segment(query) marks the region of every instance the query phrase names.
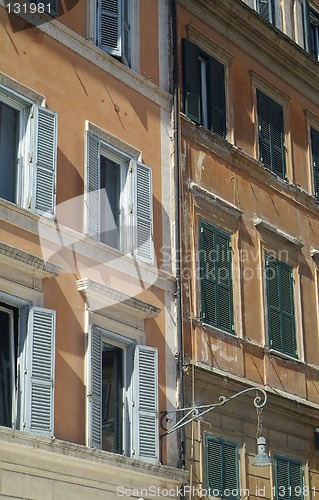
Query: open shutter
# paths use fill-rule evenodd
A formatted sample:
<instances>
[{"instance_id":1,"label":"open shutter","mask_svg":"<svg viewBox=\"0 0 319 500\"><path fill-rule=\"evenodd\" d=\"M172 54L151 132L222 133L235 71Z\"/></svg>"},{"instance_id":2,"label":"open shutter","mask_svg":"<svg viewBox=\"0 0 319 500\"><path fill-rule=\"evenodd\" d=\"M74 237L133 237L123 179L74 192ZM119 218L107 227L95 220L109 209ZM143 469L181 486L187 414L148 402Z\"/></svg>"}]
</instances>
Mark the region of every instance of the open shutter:
<instances>
[{"instance_id":1,"label":"open shutter","mask_svg":"<svg viewBox=\"0 0 319 500\"><path fill-rule=\"evenodd\" d=\"M130 65L131 59L130 51L131 47L130 36L130 8L131 3L130 0L122 0L123 4L122 9L123 14L122 31L122 54L123 60L125 64Z\"/></svg>"},{"instance_id":2,"label":"open shutter","mask_svg":"<svg viewBox=\"0 0 319 500\"><path fill-rule=\"evenodd\" d=\"M269 338L270 347L276 350L282 351L281 324L280 297L278 269L277 262L273 260L268 256L266 256L266 273L267 295L268 310Z\"/></svg>"},{"instance_id":3,"label":"open shutter","mask_svg":"<svg viewBox=\"0 0 319 500\"><path fill-rule=\"evenodd\" d=\"M100 331L98 328L92 327L89 332L88 355L88 406L88 446L99 449L102 449L102 336Z\"/></svg>"},{"instance_id":4,"label":"open shutter","mask_svg":"<svg viewBox=\"0 0 319 500\"><path fill-rule=\"evenodd\" d=\"M294 313L293 289L292 276L292 271L291 267L283 263L280 263L280 276L281 298L282 327L283 344L285 353L295 357L297 353L296 348L295 330Z\"/></svg>"},{"instance_id":5,"label":"open shutter","mask_svg":"<svg viewBox=\"0 0 319 500\"><path fill-rule=\"evenodd\" d=\"M224 138L226 137L226 113L225 90L225 74L224 65L211 56L209 59L209 82L210 86L209 93L210 97L211 131L217 134Z\"/></svg>"},{"instance_id":6,"label":"open shutter","mask_svg":"<svg viewBox=\"0 0 319 500\"><path fill-rule=\"evenodd\" d=\"M152 172L150 168L145 165L140 163L136 163L135 176L134 175L135 185L134 220L135 244L135 253L138 259L142 260L149 263L153 263L154 254L153 235L153 215L152 192Z\"/></svg>"},{"instance_id":7,"label":"open shutter","mask_svg":"<svg viewBox=\"0 0 319 500\"><path fill-rule=\"evenodd\" d=\"M54 433L54 380L55 358L55 311L35 307L30 310L28 325L28 344L29 348L27 370L27 376L26 418L25 427L27 431L52 437Z\"/></svg>"},{"instance_id":8,"label":"open shutter","mask_svg":"<svg viewBox=\"0 0 319 500\"><path fill-rule=\"evenodd\" d=\"M311 139L312 161L313 170L314 182L314 193L317 198L319 198L319 132L312 128L311 129Z\"/></svg>"},{"instance_id":9,"label":"open shutter","mask_svg":"<svg viewBox=\"0 0 319 500\"><path fill-rule=\"evenodd\" d=\"M218 232L216 235L216 240L217 248L216 246L217 265L218 287L218 326L228 331L232 331L232 290L231 265L230 236Z\"/></svg>"},{"instance_id":10,"label":"open shutter","mask_svg":"<svg viewBox=\"0 0 319 500\"><path fill-rule=\"evenodd\" d=\"M311 43L311 36L310 15L310 11L309 4L308 0L303 0L302 10L302 14L303 36L304 48L307 52L311 53L312 52Z\"/></svg>"},{"instance_id":11,"label":"open shutter","mask_svg":"<svg viewBox=\"0 0 319 500\"><path fill-rule=\"evenodd\" d=\"M214 255L215 247L215 235L213 230L205 225L201 225L200 232L200 258L201 280L202 317L206 322L217 326L217 290L215 266L215 259L210 257Z\"/></svg>"},{"instance_id":12,"label":"open shutter","mask_svg":"<svg viewBox=\"0 0 319 500\"><path fill-rule=\"evenodd\" d=\"M184 94L184 111L188 118L199 124L201 123L200 92L200 76L199 61L198 48L192 43L185 39L182 40L183 46L183 72Z\"/></svg>"},{"instance_id":13,"label":"open shutter","mask_svg":"<svg viewBox=\"0 0 319 500\"><path fill-rule=\"evenodd\" d=\"M275 24L275 19L274 4L273 0L257 0L257 10L260 15L267 21L272 23Z\"/></svg>"},{"instance_id":14,"label":"open shutter","mask_svg":"<svg viewBox=\"0 0 319 500\"><path fill-rule=\"evenodd\" d=\"M32 208L36 213L43 214L54 217L55 212L56 176L57 142L57 114L44 108L35 106L34 110L36 127L34 135L35 139L34 161L35 169L33 175L33 185Z\"/></svg>"},{"instance_id":15,"label":"open shutter","mask_svg":"<svg viewBox=\"0 0 319 500\"><path fill-rule=\"evenodd\" d=\"M272 162L273 166L272 169L276 175L282 178L286 177L285 176L285 155L284 138L283 115L283 109L281 105L270 99L271 111L271 117L272 139L272 150L273 158Z\"/></svg>"},{"instance_id":16,"label":"open shutter","mask_svg":"<svg viewBox=\"0 0 319 500\"><path fill-rule=\"evenodd\" d=\"M271 141L270 127L269 104L269 98L264 94L257 89L257 111L258 115L259 147L259 157L260 161L264 164L265 168L271 170L272 166Z\"/></svg>"},{"instance_id":17,"label":"open shutter","mask_svg":"<svg viewBox=\"0 0 319 500\"><path fill-rule=\"evenodd\" d=\"M133 428L132 432L133 440L133 454L135 458L154 463L158 463L159 459L159 439L158 416L158 372L157 349L144 346L136 346L134 360L133 385L133 395L134 399L133 412Z\"/></svg>"},{"instance_id":18,"label":"open shutter","mask_svg":"<svg viewBox=\"0 0 319 500\"><path fill-rule=\"evenodd\" d=\"M103 50L113 56L121 57L122 35L122 20L121 22L122 14L122 2L117 0L97 0L97 9L98 31L98 46Z\"/></svg>"},{"instance_id":19,"label":"open shutter","mask_svg":"<svg viewBox=\"0 0 319 500\"><path fill-rule=\"evenodd\" d=\"M86 192L86 201L87 217L86 215L87 223L86 231L93 239L99 239L100 227L100 143L98 138L87 131L86 135L87 155Z\"/></svg>"}]
</instances>

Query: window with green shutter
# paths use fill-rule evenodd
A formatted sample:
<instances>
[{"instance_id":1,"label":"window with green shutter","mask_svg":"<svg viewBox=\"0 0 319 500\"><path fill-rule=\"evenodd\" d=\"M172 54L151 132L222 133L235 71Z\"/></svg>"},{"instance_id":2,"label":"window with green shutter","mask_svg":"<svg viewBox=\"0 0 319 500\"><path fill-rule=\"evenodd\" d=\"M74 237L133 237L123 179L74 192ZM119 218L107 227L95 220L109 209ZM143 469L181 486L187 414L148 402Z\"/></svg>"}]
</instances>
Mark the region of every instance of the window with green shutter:
<instances>
[{"instance_id":1,"label":"window with green shutter","mask_svg":"<svg viewBox=\"0 0 319 500\"><path fill-rule=\"evenodd\" d=\"M285 354L295 357L297 357L294 312L293 287L292 267L285 263L277 260L266 254L266 276L267 294L268 316L268 330L270 347Z\"/></svg>"},{"instance_id":2,"label":"window with green shutter","mask_svg":"<svg viewBox=\"0 0 319 500\"><path fill-rule=\"evenodd\" d=\"M225 67L221 62L206 53L188 40L183 39L183 69L184 91L184 110L186 115L192 120L224 138L226 137L226 111L225 88Z\"/></svg>"},{"instance_id":3,"label":"window with green shutter","mask_svg":"<svg viewBox=\"0 0 319 500\"><path fill-rule=\"evenodd\" d=\"M311 127L311 140L312 162L313 171L314 185L314 193L317 198L319 198L319 132Z\"/></svg>"},{"instance_id":4,"label":"window with green shutter","mask_svg":"<svg viewBox=\"0 0 319 500\"><path fill-rule=\"evenodd\" d=\"M275 456L275 480L276 498L281 498L284 500L303 500L303 474L302 465L299 461L279 456Z\"/></svg>"},{"instance_id":5,"label":"window with green shutter","mask_svg":"<svg viewBox=\"0 0 319 500\"><path fill-rule=\"evenodd\" d=\"M206 486L211 496L236 500L240 498L239 491L239 478L238 471L239 467L238 460L238 452L237 445L210 435L206 435Z\"/></svg>"},{"instance_id":6,"label":"window with green shutter","mask_svg":"<svg viewBox=\"0 0 319 500\"><path fill-rule=\"evenodd\" d=\"M233 316L232 293L231 262L231 241L229 235L202 221L200 223L200 268L201 290L202 318L204 322L212 325L229 332L233 333Z\"/></svg>"},{"instance_id":7,"label":"window with green shutter","mask_svg":"<svg viewBox=\"0 0 319 500\"><path fill-rule=\"evenodd\" d=\"M257 89L257 103L258 125L259 149L259 158L266 168L270 170L283 179L286 173L285 160L284 125L283 127L283 107L264 93Z\"/></svg>"},{"instance_id":8,"label":"window with green shutter","mask_svg":"<svg viewBox=\"0 0 319 500\"><path fill-rule=\"evenodd\" d=\"M256 9L259 14L267 21L273 24L275 24L275 9L274 0L257 0L256 3Z\"/></svg>"}]
</instances>

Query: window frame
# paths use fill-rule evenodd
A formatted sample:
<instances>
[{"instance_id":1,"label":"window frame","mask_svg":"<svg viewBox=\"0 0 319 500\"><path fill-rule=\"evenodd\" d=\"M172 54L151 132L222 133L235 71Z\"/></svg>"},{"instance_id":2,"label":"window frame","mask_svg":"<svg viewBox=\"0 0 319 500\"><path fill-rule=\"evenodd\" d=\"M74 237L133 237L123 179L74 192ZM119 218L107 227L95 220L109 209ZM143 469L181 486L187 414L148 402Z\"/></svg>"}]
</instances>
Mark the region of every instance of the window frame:
<instances>
[{"instance_id":1,"label":"window frame","mask_svg":"<svg viewBox=\"0 0 319 500\"><path fill-rule=\"evenodd\" d=\"M221 479L223 494L219 495L213 497L222 498L228 498L232 500L239 500L240 496L240 460L239 447L237 443L229 441L211 434L205 433L205 459L206 481L206 489L210 494L211 488L209 481L209 459L208 446L209 440L220 445L222 454L221 459L221 470L220 470L222 477ZM225 495L225 491L227 490L225 483L226 479L225 478L226 474L225 467L225 460L224 451L226 445L234 449L236 465L235 476L236 487L229 490L234 492L234 488L237 491L237 495ZM217 489L217 488L212 490L214 493ZM213 496L209 494L210 497Z\"/></svg>"}]
</instances>

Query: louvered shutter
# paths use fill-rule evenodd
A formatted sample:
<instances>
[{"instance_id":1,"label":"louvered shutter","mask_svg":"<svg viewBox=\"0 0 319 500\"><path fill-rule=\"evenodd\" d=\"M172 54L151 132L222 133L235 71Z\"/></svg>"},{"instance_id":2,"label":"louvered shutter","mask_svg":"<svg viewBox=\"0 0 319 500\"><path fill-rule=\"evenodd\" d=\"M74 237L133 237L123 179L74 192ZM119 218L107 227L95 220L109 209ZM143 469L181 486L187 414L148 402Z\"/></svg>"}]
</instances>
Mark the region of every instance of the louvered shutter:
<instances>
[{"instance_id":1,"label":"louvered shutter","mask_svg":"<svg viewBox=\"0 0 319 500\"><path fill-rule=\"evenodd\" d=\"M276 260L266 255L266 269L267 291L268 311L269 333L270 346L275 349L289 355L293 356L297 356L295 332L294 309L293 293L292 272L291 266Z\"/></svg>"},{"instance_id":2,"label":"louvered shutter","mask_svg":"<svg viewBox=\"0 0 319 500\"><path fill-rule=\"evenodd\" d=\"M44 3L45 6L45 10L49 15L54 16L58 15L58 10L59 0L46 0ZM41 0L38 0L37 4L42 3Z\"/></svg>"},{"instance_id":3,"label":"louvered shutter","mask_svg":"<svg viewBox=\"0 0 319 500\"><path fill-rule=\"evenodd\" d=\"M274 1L272 0L257 0L257 10L262 17L269 22L275 24L275 10Z\"/></svg>"},{"instance_id":4,"label":"louvered shutter","mask_svg":"<svg viewBox=\"0 0 319 500\"><path fill-rule=\"evenodd\" d=\"M289 477L288 462L282 459L276 458L275 461L275 469L276 491L276 496L285 500L290 500L289 489L288 491L289 485Z\"/></svg>"},{"instance_id":5,"label":"louvered shutter","mask_svg":"<svg viewBox=\"0 0 319 500\"><path fill-rule=\"evenodd\" d=\"M27 393L26 402L27 406L25 416L25 427L27 431L52 437L54 433L54 382L55 360L55 311L36 307L30 310L28 322L28 360L26 368L27 386Z\"/></svg>"},{"instance_id":6,"label":"louvered shutter","mask_svg":"<svg viewBox=\"0 0 319 500\"><path fill-rule=\"evenodd\" d=\"M209 95L211 119L211 131L224 138L226 137L226 113L225 90L225 74L224 65L211 56L209 59Z\"/></svg>"},{"instance_id":7,"label":"louvered shutter","mask_svg":"<svg viewBox=\"0 0 319 500\"><path fill-rule=\"evenodd\" d=\"M98 138L87 131L86 136L87 154L86 191L86 203L87 217L86 215L87 222L86 233L90 235L93 238L99 240L100 234L100 142Z\"/></svg>"},{"instance_id":8,"label":"louvered shutter","mask_svg":"<svg viewBox=\"0 0 319 500\"><path fill-rule=\"evenodd\" d=\"M88 369L88 446L99 449L102 449L102 336L100 330L94 327L91 327L89 334L88 354L89 352L88 361L89 364Z\"/></svg>"},{"instance_id":9,"label":"louvered shutter","mask_svg":"<svg viewBox=\"0 0 319 500\"><path fill-rule=\"evenodd\" d=\"M103 50L113 56L121 57L122 37L122 1L116 0L97 0L98 35L98 46Z\"/></svg>"},{"instance_id":10,"label":"louvered shutter","mask_svg":"<svg viewBox=\"0 0 319 500\"><path fill-rule=\"evenodd\" d=\"M194 121L195 123L200 124L201 120L200 93L200 80L199 57L198 48L192 43L185 39L182 40L183 46L183 72L184 94L184 111L187 117Z\"/></svg>"},{"instance_id":11,"label":"louvered shutter","mask_svg":"<svg viewBox=\"0 0 319 500\"><path fill-rule=\"evenodd\" d=\"M291 491L291 500L301 500L303 497L302 491L303 487L303 481L302 468L301 464L294 462L291 461L289 464L289 476Z\"/></svg>"},{"instance_id":12,"label":"louvered shutter","mask_svg":"<svg viewBox=\"0 0 319 500\"><path fill-rule=\"evenodd\" d=\"M134 358L133 385L133 396L134 400L132 425L133 425L132 433L133 439L133 454L135 458L149 462L158 463L159 459L159 440L158 417L158 372L157 349L144 346L136 346Z\"/></svg>"},{"instance_id":13,"label":"louvered shutter","mask_svg":"<svg viewBox=\"0 0 319 500\"><path fill-rule=\"evenodd\" d=\"M259 145L259 157L260 161L264 164L265 168L271 169L272 165L271 142L270 126L269 105L269 101L267 96L266 96L257 89L257 111L258 115Z\"/></svg>"},{"instance_id":14,"label":"louvered shutter","mask_svg":"<svg viewBox=\"0 0 319 500\"><path fill-rule=\"evenodd\" d=\"M227 442L211 436L206 436L206 477L207 487L210 491L210 496L230 498L234 500L239 498L238 452L236 444Z\"/></svg>"},{"instance_id":15,"label":"louvered shutter","mask_svg":"<svg viewBox=\"0 0 319 500\"><path fill-rule=\"evenodd\" d=\"M36 125L34 135L35 139L34 156L33 190L31 209L37 213L53 217L55 214L56 175L57 147L57 114L44 108L34 106L35 122Z\"/></svg>"},{"instance_id":16,"label":"louvered shutter","mask_svg":"<svg viewBox=\"0 0 319 500\"><path fill-rule=\"evenodd\" d=\"M200 224L200 262L201 276L202 308L202 318L208 323L230 332L233 330L232 319L232 290L231 267L230 236L204 223Z\"/></svg>"},{"instance_id":17,"label":"louvered shutter","mask_svg":"<svg viewBox=\"0 0 319 500\"><path fill-rule=\"evenodd\" d=\"M286 177L285 176L285 154L284 139L283 116L283 110L282 106L278 104L274 101L270 99L271 113L272 142L272 150L273 157L272 161L273 165L272 169L276 175L282 178Z\"/></svg>"},{"instance_id":18,"label":"louvered shutter","mask_svg":"<svg viewBox=\"0 0 319 500\"><path fill-rule=\"evenodd\" d=\"M311 138L312 160L313 169L314 183L314 193L317 198L319 198L319 132L311 127Z\"/></svg>"},{"instance_id":19,"label":"louvered shutter","mask_svg":"<svg viewBox=\"0 0 319 500\"><path fill-rule=\"evenodd\" d=\"M134 190L135 194L134 209L133 208L134 218L133 228L135 235L134 240L135 254L138 259L149 263L153 263L154 254L153 247L153 215L152 192L152 172L150 168L141 163L133 163L134 177Z\"/></svg>"},{"instance_id":20,"label":"louvered shutter","mask_svg":"<svg viewBox=\"0 0 319 500\"><path fill-rule=\"evenodd\" d=\"M130 16L131 18L130 9L130 0L122 0L123 4L122 9L123 14L122 31L122 54L123 60L125 64L130 65L131 60L130 51L131 46L130 39L131 34L130 33Z\"/></svg>"},{"instance_id":21,"label":"louvered shutter","mask_svg":"<svg viewBox=\"0 0 319 500\"><path fill-rule=\"evenodd\" d=\"M275 470L276 492L276 498L282 498L285 500L300 500L303 498L302 489L303 483L302 472L302 468L301 464L296 461L288 459L281 457L275 457Z\"/></svg>"},{"instance_id":22,"label":"louvered shutter","mask_svg":"<svg viewBox=\"0 0 319 500\"><path fill-rule=\"evenodd\" d=\"M304 49L308 51L310 53L312 53L311 40L311 36L310 15L310 11L309 4L308 0L304 0L302 8L302 17L303 31L303 35Z\"/></svg>"}]
</instances>

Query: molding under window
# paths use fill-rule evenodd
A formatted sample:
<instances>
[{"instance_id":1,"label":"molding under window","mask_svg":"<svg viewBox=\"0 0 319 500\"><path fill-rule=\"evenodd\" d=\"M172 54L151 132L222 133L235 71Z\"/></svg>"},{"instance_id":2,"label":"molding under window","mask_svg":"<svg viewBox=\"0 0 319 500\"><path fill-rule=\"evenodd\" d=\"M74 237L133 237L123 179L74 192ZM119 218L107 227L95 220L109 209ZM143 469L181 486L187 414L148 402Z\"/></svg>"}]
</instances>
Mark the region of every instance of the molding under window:
<instances>
[{"instance_id":1,"label":"molding under window","mask_svg":"<svg viewBox=\"0 0 319 500\"><path fill-rule=\"evenodd\" d=\"M78 291L84 293L89 307L92 312L97 311L104 316L111 317L117 317L119 320L119 312L121 322L125 322L125 320L131 323L130 318L139 319L155 318L160 314L161 309L153 305L114 289L108 286L96 282L89 279L77 280L77 285Z\"/></svg>"},{"instance_id":2,"label":"molding under window","mask_svg":"<svg viewBox=\"0 0 319 500\"><path fill-rule=\"evenodd\" d=\"M243 215L243 211L239 209L234 205L215 194L207 190L201 186L196 183L192 182L189 185L189 190L194 197L197 197L217 207L221 210L225 212L229 215L237 219Z\"/></svg>"},{"instance_id":3,"label":"molding under window","mask_svg":"<svg viewBox=\"0 0 319 500\"><path fill-rule=\"evenodd\" d=\"M290 244L299 249L301 249L304 245L304 243L300 240L279 229L275 226L264 220L259 218L255 218L254 223L255 227L259 230L263 230L269 233L273 236L282 240L286 244Z\"/></svg>"}]
</instances>

